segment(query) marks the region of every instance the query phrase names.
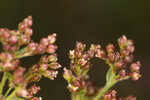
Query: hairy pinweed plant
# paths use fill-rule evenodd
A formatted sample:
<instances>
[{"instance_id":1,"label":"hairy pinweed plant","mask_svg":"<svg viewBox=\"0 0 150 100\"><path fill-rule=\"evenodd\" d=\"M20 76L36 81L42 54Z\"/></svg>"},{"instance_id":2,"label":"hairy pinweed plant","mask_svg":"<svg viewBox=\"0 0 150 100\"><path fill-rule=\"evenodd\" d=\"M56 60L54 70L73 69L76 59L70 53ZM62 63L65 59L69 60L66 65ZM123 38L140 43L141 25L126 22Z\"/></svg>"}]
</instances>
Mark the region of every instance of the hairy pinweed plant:
<instances>
[{"instance_id":1,"label":"hairy pinweed plant","mask_svg":"<svg viewBox=\"0 0 150 100\"><path fill-rule=\"evenodd\" d=\"M39 82L42 77L46 77L52 80L56 77L58 73L57 68L58 70L61 66L57 61L57 56L56 52L57 46L54 44L56 40L56 34L54 33L45 38L41 38L40 43L35 43L31 38L33 31L31 28L32 24L32 18L33 17L29 16L23 20L18 26L18 30L10 30L6 28L0 28L0 41L3 47L3 50L0 54L0 73L2 77L0 84L0 100L41 100L41 97L35 97L35 96L41 88L35 84ZM98 44L92 44L88 50L86 47L87 45L77 41L75 49L69 51L70 66L68 69L64 68L63 76L65 80L66 80L68 84L67 88L68 88L71 94L71 99L74 100L136 100L136 97L130 96L123 98L117 97L117 91L113 90L112 91L112 87L118 83L124 80L131 79L134 81L138 80L141 77L140 72L140 65L141 67L140 61L135 61L133 55L135 47L134 46L133 41L128 39L124 35L118 39L119 50L115 48L115 46L111 43L106 46L106 49L104 49ZM104 61L109 67L106 76L106 82L105 86L101 87L95 86L89 77L88 73L92 68L91 59L95 58L95 57L99 59ZM42 55L39 61L28 69L26 69L20 65L20 59L24 57L37 55L38 54ZM4 87L7 87L7 91L4 91Z\"/></svg>"},{"instance_id":2,"label":"hairy pinweed plant","mask_svg":"<svg viewBox=\"0 0 150 100\"><path fill-rule=\"evenodd\" d=\"M56 40L56 35L55 33L50 35L46 38L41 38L40 43L36 43L32 40L31 39L32 33L33 33L31 28L32 24L32 17L30 16L26 18L18 25L18 30L10 30L5 28L1 28L0 31L0 40L3 46L3 50L0 54L0 67L1 75L3 72L3 76L2 79L0 83L0 100L41 100L41 97L34 97L34 96L40 89L40 87L36 85L37 81L38 83L42 77L46 77L52 80L56 77L58 73L57 69L61 67L61 66L57 61L57 56L55 52L57 48L58 47L54 44ZM23 67L20 64L20 59L24 57L37 55L38 54L42 54L42 56L37 64L35 64L30 68L27 70ZM9 87L7 91L3 91L5 84L8 80L8 87ZM34 84L35 85L30 85L30 84Z\"/></svg>"}]
</instances>

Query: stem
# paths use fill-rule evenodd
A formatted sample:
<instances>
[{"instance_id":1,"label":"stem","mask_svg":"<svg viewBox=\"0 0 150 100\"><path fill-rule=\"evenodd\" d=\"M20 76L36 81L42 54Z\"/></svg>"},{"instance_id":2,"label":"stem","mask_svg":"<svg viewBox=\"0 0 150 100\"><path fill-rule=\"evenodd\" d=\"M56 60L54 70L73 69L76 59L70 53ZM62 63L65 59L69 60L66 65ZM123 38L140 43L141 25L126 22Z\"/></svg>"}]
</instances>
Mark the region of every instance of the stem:
<instances>
[{"instance_id":1,"label":"stem","mask_svg":"<svg viewBox=\"0 0 150 100\"><path fill-rule=\"evenodd\" d=\"M0 84L0 95L2 95L3 90L5 83L7 79L7 75L5 71L3 74L2 80Z\"/></svg>"},{"instance_id":2,"label":"stem","mask_svg":"<svg viewBox=\"0 0 150 100\"><path fill-rule=\"evenodd\" d=\"M102 90L100 90L98 94L97 93L96 98L95 96L93 100L100 100L100 99L111 87L117 83L117 81L115 79L114 81L107 83Z\"/></svg>"},{"instance_id":3,"label":"stem","mask_svg":"<svg viewBox=\"0 0 150 100\"><path fill-rule=\"evenodd\" d=\"M5 97L8 96L8 95L12 89L13 88L10 88L6 91L5 96Z\"/></svg>"},{"instance_id":4,"label":"stem","mask_svg":"<svg viewBox=\"0 0 150 100\"><path fill-rule=\"evenodd\" d=\"M26 77L27 82L28 81L34 76L39 75L39 73L32 73L34 74L29 74L29 76L27 76L28 74L25 75Z\"/></svg>"},{"instance_id":5,"label":"stem","mask_svg":"<svg viewBox=\"0 0 150 100\"><path fill-rule=\"evenodd\" d=\"M72 100L84 100L84 95L80 93L72 93Z\"/></svg>"},{"instance_id":6,"label":"stem","mask_svg":"<svg viewBox=\"0 0 150 100\"><path fill-rule=\"evenodd\" d=\"M19 86L16 88L15 89L6 99L6 100L10 100L14 97L16 93L20 88Z\"/></svg>"},{"instance_id":7,"label":"stem","mask_svg":"<svg viewBox=\"0 0 150 100\"><path fill-rule=\"evenodd\" d=\"M26 53L22 55L18 55L14 58L19 59L25 57L30 56L31 53Z\"/></svg>"},{"instance_id":8,"label":"stem","mask_svg":"<svg viewBox=\"0 0 150 100\"><path fill-rule=\"evenodd\" d=\"M72 100L80 100L80 99L79 95L72 95Z\"/></svg>"},{"instance_id":9,"label":"stem","mask_svg":"<svg viewBox=\"0 0 150 100\"><path fill-rule=\"evenodd\" d=\"M15 53L15 58L18 59L28 56L32 55L31 54L31 52L25 52L27 51L27 47L25 47Z\"/></svg>"}]
</instances>

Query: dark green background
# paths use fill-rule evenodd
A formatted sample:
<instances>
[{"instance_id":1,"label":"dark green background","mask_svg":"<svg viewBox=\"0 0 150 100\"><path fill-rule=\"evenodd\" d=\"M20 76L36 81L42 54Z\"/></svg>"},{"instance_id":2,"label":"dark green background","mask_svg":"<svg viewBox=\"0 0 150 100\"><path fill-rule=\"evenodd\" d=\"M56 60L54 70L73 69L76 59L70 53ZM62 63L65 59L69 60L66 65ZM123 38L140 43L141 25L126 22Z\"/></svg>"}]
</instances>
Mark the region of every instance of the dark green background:
<instances>
[{"instance_id":1,"label":"dark green background","mask_svg":"<svg viewBox=\"0 0 150 100\"><path fill-rule=\"evenodd\" d=\"M117 38L124 34L135 41L136 49L135 54L137 59L142 62L142 77L138 82L127 81L119 84L115 87L120 94L120 95L125 96L132 94L137 96L137 100L149 100L150 91L150 38L150 0L141 0L0 0L0 27L7 27L11 29L16 29L19 22L23 20L26 16L31 15L33 16L34 23L33 27L34 31L33 39L38 42L41 37L47 36L49 33L56 32L58 36L57 39L57 44L59 47L58 51L59 59L60 63L64 66L69 66L69 61L67 56L69 49L73 49L76 40L81 41L88 44L91 43L99 43L105 45L110 42L116 43ZM41 87L41 91L40 94L43 98L43 100L70 100L69 93L66 88L67 84L61 76L62 73L59 73L59 78L53 81L47 79L43 79L40 83ZM107 66L103 62L95 60L94 64L93 69L90 73L91 74L91 78L97 82L97 85L104 85L105 81L104 82ZM23 64L28 66L36 62L39 58L38 56L34 58L31 57L23 59Z\"/></svg>"}]
</instances>

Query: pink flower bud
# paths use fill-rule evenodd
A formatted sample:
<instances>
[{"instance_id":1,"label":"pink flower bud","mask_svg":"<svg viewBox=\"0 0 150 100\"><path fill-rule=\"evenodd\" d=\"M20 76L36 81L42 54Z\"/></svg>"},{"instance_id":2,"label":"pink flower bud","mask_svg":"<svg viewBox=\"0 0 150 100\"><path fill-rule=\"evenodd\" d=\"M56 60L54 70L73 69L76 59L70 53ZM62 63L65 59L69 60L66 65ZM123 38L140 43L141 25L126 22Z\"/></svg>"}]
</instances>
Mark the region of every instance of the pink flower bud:
<instances>
[{"instance_id":1,"label":"pink flower bud","mask_svg":"<svg viewBox=\"0 0 150 100\"><path fill-rule=\"evenodd\" d=\"M0 52L0 59L1 61L5 61L7 58L5 57L7 57L6 53L2 52L1 54Z\"/></svg>"},{"instance_id":2,"label":"pink flower bud","mask_svg":"<svg viewBox=\"0 0 150 100\"><path fill-rule=\"evenodd\" d=\"M16 52L19 48L19 46L15 45L11 47L10 51Z\"/></svg>"},{"instance_id":3,"label":"pink flower bud","mask_svg":"<svg viewBox=\"0 0 150 100\"><path fill-rule=\"evenodd\" d=\"M75 92L80 88L75 86L74 86L70 84L69 83L68 87L71 92Z\"/></svg>"},{"instance_id":4,"label":"pink flower bud","mask_svg":"<svg viewBox=\"0 0 150 100\"><path fill-rule=\"evenodd\" d=\"M15 71L15 75L18 76L22 76L24 74L25 70L26 69L22 67L18 67Z\"/></svg>"},{"instance_id":5,"label":"pink flower bud","mask_svg":"<svg viewBox=\"0 0 150 100\"><path fill-rule=\"evenodd\" d=\"M69 57L70 59L74 59L75 57L75 50L70 50L69 53Z\"/></svg>"},{"instance_id":6,"label":"pink flower bud","mask_svg":"<svg viewBox=\"0 0 150 100\"><path fill-rule=\"evenodd\" d=\"M73 82L73 86L77 87L81 87L80 80L76 80Z\"/></svg>"},{"instance_id":7,"label":"pink flower bud","mask_svg":"<svg viewBox=\"0 0 150 100\"><path fill-rule=\"evenodd\" d=\"M130 69L132 72L136 71L134 72L139 72L140 68L140 64L141 65L139 61L135 63L133 63L131 64Z\"/></svg>"},{"instance_id":8,"label":"pink flower bud","mask_svg":"<svg viewBox=\"0 0 150 100\"><path fill-rule=\"evenodd\" d=\"M115 59L115 55L116 57L115 53L109 53L108 56L109 59L112 63Z\"/></svg>"},{"instance_id":9,"label":"pink flower bud","mask_svg":"<svg viewBox=\"0 0 150 100\"><path fill-rule=\"evenodd\" d=\"M7 31L4 29L0 31L1 33L2 31L2 36L4 39L8 39L10 36L10 31Z\"/></svg>"},{"instance_id":10,"label":"pink flower bud","mask_svg":"<svg viewBox=\"0 0 150 100\"><path fill-rule=\"evenodd\" d=\"M56 78L58 73L58 71L51 70L47 70L46 72L45 70L44 76L50 78L51 80L55 80L53 79Z\"/></svg>"},{"instance_id":11,"label":"pink flower bud","mask_svg":"<svg viewBox=\"0 0 150 100\"><path fill-rule=\"evenodd\" d=\"M112 100L111 94L108 93L104 95L104 98L107 100Z\"/></svg>"},{"instance_id":12,"label":"pink flower bud","mask_svg":"<svg viewBox=\"0 0 150 100\"><path fill-rule=\"evenodd\" d=\"M80 51L80 50L83 51L86 46L87 45L83 44L82 43L77 41L76 44L76 49Z\"/></svg>"},{"instance_id":13,"label":"pink flower bud","mask_svg":"<svg viewBox=\"0 0 150 100\"><path fill-rule=\"evenodd\" d=\"M35 51L37 48L38 44L33 42L32 42L27 45L29 46L27 46L29 51Z\"/></svg>"},{"instance_id":14,"label":"pink flower bud","mask_svg":"<svg viewBox=\"0 0 150 100\"><path fill-rule=\"evenodd\" d=\"M132 80L136 81L137 80L142 76L137 72L133 72L129 75L131 75Z\"/></svg>"},{"instance_id":15,"label":"pink flower bud","mask_svg":"<svg viewBox=\"0 0 150 100\"><path fill-rule=\"evenodd\" d=\"M37 86L35 84L31 86L28 90L29 94L32 95L37 94L39 92L40 88L41 87Z\"/></svg>"},{"instance_id":16,"label":"pink flower bud","mask_svg":"<svg viewBox=\"0 0 150 100\"><path fill-rule=\"evenodd\" d=\"M22 35L20 41L19 45L22 45L27 43L31 40L30 39L27 35Z\"/></svg>"},{"instance_id":17,"label":"pink flower bud","mask_svg":"<svg viewBox=\"0 0 150 100\"><path fill-rule=\"evenodd\" d=\"M72 73L71 70L69 70L65 68L63 69L64 71L63 75L64 79L66 79L69 83L72 77Z\"/></svg>"},{"instance_id":18,"label":"pink flower bud","mask_svg":"<svg viewBox=\"0 0 150 100\"><path fill-rule=\"evenodd\" d=\"M48 56L43 56L42 58L41 56L40 62L43 63L48 63L49 61Z\"/></svg>"},{"instance_id":19,"label":"pink flower bud","mask_svg":"<svg viewBox=\"0 0 150 100\"><path fill-rule=\"evenodd\" d=\"M24 80L25 80L23 76L18 76L14 77L13 83L14 82L16 84L23 84Z\"/></svg>"},{"instance_id":20,"label":"pink flower bud","mask_svg":"<svg viewBox=\"0 0 150 100\"><path fill-rule=\"evenodd\" d=\"M99 45L91 44L90 49L92 51L96 52L98 48L99 50L101 47L101 45Z\"/></svg>"},{"instance_id":21,"label":"pink flower bud","mask_svg":"<svg viewBox=\"0 0 150 100\"><path fill-rule=\"evenodd\" d=\"M59 63L55 62L50 64L49 63L49 67L53 69L57 69L61 68L61 65Z\"/></svg>"},{"instance_id":22,"label":"pink flower bud","mask_svg":"<svg viewBox=\"0 0 150 100\"><path fill-rule=\"evenodd\" d=\"M125 77L127 75L126 70L122 69L123 70L120 70L119 74L121 77Z\"/></svg>"},{"instance_id":23,"label":"pink flower bud","mask_svg":"<svg viewBox=\"0 0 150 100\"><path fill-rule=\"evenodd\" d=\"M49 43L52 44L56 41L56 34L55 33L53 34L48 36Z\"/></svg>"},{"instance_id":24,"label":"pink flower bud","mask_svg":"<svg viewBox=\"0 0 150 100\"><path fill-rule=\"evenodd\" d=\"M114 46L113 44L108 44L106 47L106 49L108 53L113 52L114 52L115 47Z\"/></svg>"},{"instance_id":25,"label":"pink flower bud","mask_svg":"<svg viewBox=\"0 0 150 100\"><path fill-rule=\"evenodd\" d=\"M25 31L26 27L27 29L27 24L23 22L19 24L19 28L21 31Z\"/></svg>"},{"instance_id":26,"label":"pink flower bud","mask_svg":"<svg viewBox=\"0 0 150 100\"><path fill-rule=\"evenodd\" d=\"M14 35L12 35L9 39L9 43L12 44L16 44L18 40L18 37Z\"/></svg>"},{"instance_id":27,"label":"pink flower bud","mask_svg":"<svg viewBox=\"0 0 150 100\"><path fill-rule=\"evenodd\" d=\"M95 52L91 50L89 50L87 51L88 57L86 58L90 57L90 58L94 57L94 55L96 51Z\"/></svg>"},{"instance_id":28,"label":"pink flower bud","mask_svg":"<svg viewBox=\"0 0 150 100\"><path fill-rule=\"evenodd\" d=\"M32 16L28 16L28 17L24 19L24 23L28 24L26 25L28 26L30 26L28 27L32 26L33 22L32 21Z\"/></svg>"},{"instance_id":29,"label":"pink flower bud","mask_svg":"<svg viewBox=\"0 0 150 100\"><path fill-rule=\"evenodd\" d=\"M48 64L41 64L40 67L40 69L44 71L48 69Z\"/></svg>"},{"instance_id":30,"label":"pink flower bud","mask_svg":"<svg viewBox=\"0 0 150 100\"><path fill-rule=\"evenodd\" d=\"M136 97L130 96L129 96L124 99L125 100L136 100Z\"/></svg>"},{"instance_id":31,"label":"pink flower bud","mask_svg":"<svg viewBox=\"0 0 150 100\"><path fill-rule=\"evenodd\" d=\"M57 60L57 55L56 54L52 54L48 56L48 60L51 62L56 62Z\"/></svg>"},{"instance_id":32,"label":"pink flower bud","mask_svg":"<svg viewBox=\"0 0 150 100\"><path fill-rule=\"evenodd\" d=\"M121 69L122 68L124 64L123 61L119 60L121 61L118 61L114 64L116 68L117 69Z\"/></svg>"},{"instance_id":33,"label":"pink flower bud","mask_svg":"<svg viewBox=\"0 0 150 100\"><path fill-rule=\"evenodd\" d=\"M111 92L111 96L114 98L116 98L117 91L113 90Z\"/></svg>"},{"instance_id":34,"label":"pink flower bud","mask_svg":"<svg viewBox=\"0 0 150 100\"><path fill-rule=\"evenodd\" d=\"M80 50L75 50L75 58L80 58L82 55L82 51Z\"/></svg>"},{"instance_id":35,"label":"pink flower bud","mask_svg":"<svg viewBox=\"0 0 150 100\"><path fill-rule=\"evenodd\" d=\"M7 61L3 63L3 65L4 69L8 71L13 70L17 67L13 66L13 64L11 62Z\"/></svg>"},{"instance_id":36,"label":"pink flower bud","mask_svg":"<svg viewBox=\"0 0 150 100\"><path fill-rule=\"evenodd\" d=\"M25 31L25 35L30 36L28 37L32 36L33 32L34 31L30 28L26 28Z\"/></svg>"},{"instance_id":37,"label":"pink flower bud","mask_svg":"<svg viewBox=\"0 0 150 100\"><path fill-rule=\"evenodd\" d=\"M55 53L55 52L57 48L57 46L55 45L48 45L47 52L48 53Z\"/></svg>"},{"instance_id":38,"label":"pink flower bud","mask_svg":"<svg viewBox=\"0 0 150 100\"><path fill-rule=\"evenodd\" d=\"M5 53L7 58L6 60L9 61L11 61L13 58L14 57L13 54L9 53Z\"/></svg>"},{"instance_id":39,"label":"pink flower bud","mask_svg":"<svg viewBox=\"0 0 150 100\"><path fill-rule=\"evenodd\" d=\"M98 49L95 56L102 59L105 57L105 52L102 50Z\"/></svg>"},{"instance_id":40,"label":"pink flower bud","mask_svg":"<svg viewBox=\"0 0 150 100\"><path fill-rule=\"evenodd\" d=\"M82 66L84 66L88 61L82 58L80 60L79 58L78 64Z\"/></svg>"},{"instance_id":41,"label":"pink flower bud","mask_svg":"<svg viewBox=\"0 0 150 100\"><path fill-rule=\"evenodd\" d=\"M37 47L37 48L36 52L40 54L44 53L46 48L44 45L39 44Z\"/></svg>"},{"instance_id":42,"label":"pink flower bud","mask_svg":"<svg viewBox=\"0 0 150 100\"><path fill-rule=\"evenodd\" d=\"M18 96L26 98L28 94L28 91L27 90L22 88L23 89L20 89L17 93Z\"/></svg>"},{"instance_id":43,"label":"pink flower bud","mask_svg":"<svg viewBox=\"0 0 150 100\"><path fill-rule=\"evenodd\" d=\"M42 38L40 42L41 45L48 46L49 42L47 38Z\"/></svg>"},{"instance_id":44,"label":"pink flower bud","mask_svg":"<svg viewBox=\"0 0 150 100\"><path fill-rule=\"evenodd\" d=\"M40 97L34 97L30 100L42 100L42 98Z\"/></svg>"},{"instance_id":45,"label":"pink flower bud","mask_svg":"<svg viewBox=\"0 0 150 100\"><path fill-rule=\"evenodd\" d=\"M130 45L130 46L134 44L133 41L134 40L128 40L127 43L128 41L128 45Z\"/></svg>"},{"instance_id":46,"label":"pink flower bud","mask_svg":"<svg viewBox=\"0 0 150 100\"><path fill-rule=\"evenodd\" d=\"M128 55L130 56L125 56L124 61L126 63L131 63L132 62L134 57L132 56L134 55Z\"/></svg>"},{"instance_id":47,"label":"pink flower bud","mask_svg":"<svg viewBox=\"0 0 150 100\"><path fill-rule=\"evenodd\" d=\"M87 60L91 59L90 58L89 54L87 52L82 55L82 59ZM94 55L93 54L93 56L94 56Z\"/></svg>"},{"instance_id":48,"label":"pink flower bud","mask_svg":"<svg viewBox=\"0 0 150 100\"><path fill-rule=\"evenodd\" d=\"M87 84L87 95L91 96L95 94L96 92L96 87L95 87L93 82L92 81L88 81Z\"/></svg>"},{"instance_id":49,"label":"pink flower bud","mask_svg":"<svg viewBox=\"0 0 150 100\"><path fill-rule=\"evenodd\" d=\"M131 53L133 53L135 49L136 48L132 45L128 45L127 48L127 50Z\"/></svg>"},{"instance_id":50,"label":"pink flower bud","mask_svg":"<svg viewBox=\"0 0 150 100\"><path fill-rule=\"evenodd\" d=\"M7 45L5 45L4 44L3 49L7 51L11 49L11 47L8 43Z\"/></svg>"},{"instance_id":51,"label":"pink flower bud","mask_svg":"<svg viewBox=\"0 0 150 100\"><path fill-rule=\"evenodd\" d=\"M89 69L91 64L90 62L87 62L86 65L83 66L83 69L84 71Z\"/></svg>"},{"instance_id":52,"label":"pink flower bud","mask_svg":"<svg viewBox=\"0 0 150 100\"><path fill-rule=\"evenodd\" d=\"M130 51L126 49L123 49L121 52L122 55L124 56L128 56L130 53Z\"/></svg>"},{"instance_id":53,"label":"pink flower bud","mask_svg":"<svg viewBox=\"0 0 150 100\"><path fill-rule=\"evenodd\" d=\"M125 35L124 35L118 39L118 43L120 47L122 47L126 45L127 45L127 39Z\"/></svg>"}]
</instances>

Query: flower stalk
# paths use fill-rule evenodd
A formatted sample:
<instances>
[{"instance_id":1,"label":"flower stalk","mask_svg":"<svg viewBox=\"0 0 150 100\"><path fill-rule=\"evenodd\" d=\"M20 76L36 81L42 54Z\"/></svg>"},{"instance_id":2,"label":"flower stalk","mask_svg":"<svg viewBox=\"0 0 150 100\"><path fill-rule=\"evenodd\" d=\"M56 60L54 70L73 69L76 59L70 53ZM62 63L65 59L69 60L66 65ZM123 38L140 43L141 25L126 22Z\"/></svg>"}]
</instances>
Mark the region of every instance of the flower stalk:
<instances>
[{"instance_id":1,"label":"flower stalk","mask_svg":"<svg viewBox=\"0 0 150 100\"><path fill-rule=\"evenodd\" d=\"M12 88L9 88L6 92L4 96L7 97L10 92L11 92Z\"/></svg>"},{"instance_id":2,"label":"flower stalk","mask_svg":"<svg viewBox=\"0 0 150 100\"><path fill-rule=\"evenodd\" d=\"M14 91L6 98L6 100L10 100L15 96L17 91L19 91L20 87L18 87L20 86L16 87Z\"/></svg>"},{"instance_id":3,"label":"flower stalk","mask_svg":"<svg viewBox=\"0 0 150 100\"><path fill-rule=\"evenodd\" d=\"M93 100L100 100L110 88L111 89L118 81L117 82L116 75L113 73L112 68L109 69L107 74L110 74L111 78L107 79L107 82L106 85L104 86L105 87L98 91L97 95L94 98ZM111 73L111 74L110 73Z\"/></svg>"},{"instance_id":4,"label":"flower stalk","mask_svg":"<svg viewBox=\"0 0 150 100\"><path fill-rule=\"evenodd\" d=\"M3 75L0 85L0 95L2 95L3 89L5 84L7 80L7 73L5 72L4 71Z\"/></svg>"}]
</instances>

